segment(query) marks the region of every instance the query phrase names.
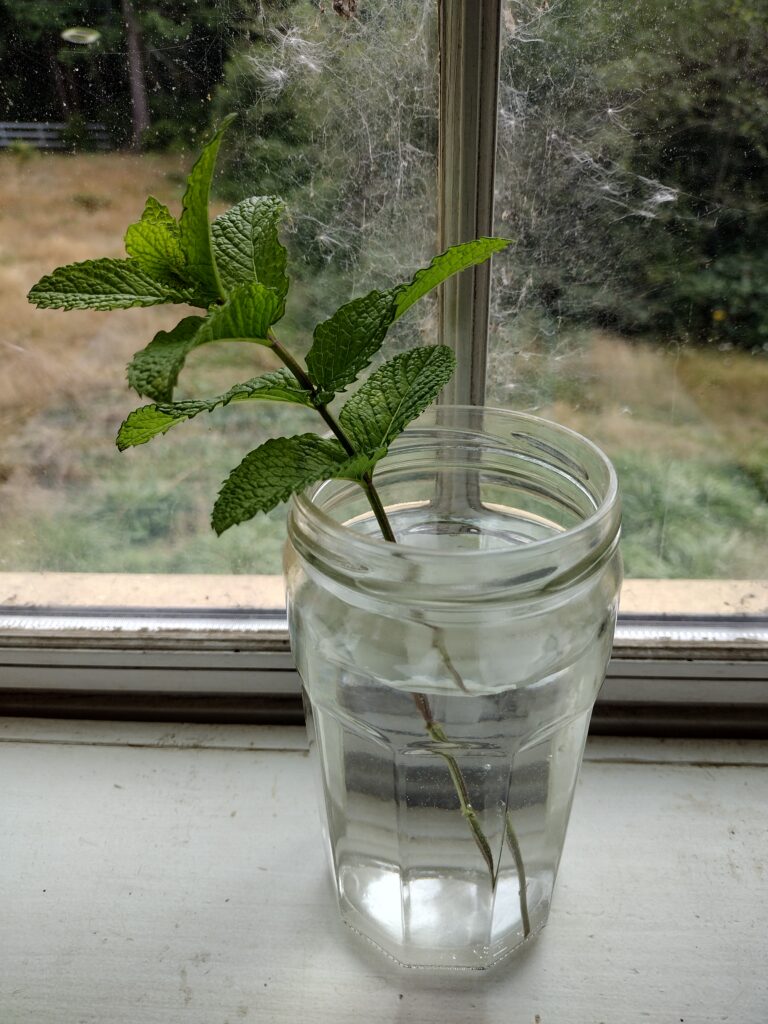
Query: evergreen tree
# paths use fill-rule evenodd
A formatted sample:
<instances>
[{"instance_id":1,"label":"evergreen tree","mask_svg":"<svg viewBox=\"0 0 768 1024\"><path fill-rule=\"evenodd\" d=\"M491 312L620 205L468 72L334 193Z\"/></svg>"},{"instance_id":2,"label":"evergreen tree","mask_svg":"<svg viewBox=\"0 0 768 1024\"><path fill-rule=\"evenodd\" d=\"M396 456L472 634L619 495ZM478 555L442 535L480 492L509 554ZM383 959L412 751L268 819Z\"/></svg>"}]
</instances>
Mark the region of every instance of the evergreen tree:
<instances>
[{"instance_id":1,"label":"evergreen tree","mask_svg":"<svg viewBox=\"0 0 768 1024\"><path fill-rule=\"evenodd\" d=\"M606 324L626 332L660 332L702 340L727 338L750 349L768 342L768 148L766 142L768 63L768 6L764 0L646 0L638 8L617 0L565 0L555 7L519 0L511 5L503 67L500 192L506 232L517 238L518 283L506 294L509 307L538 306L560 321Z\"/></svg>"},{"instance_id":2,"label":"evergreen tree","mask_svg":"<svg viewBox=\"0 0 768 1024\"><path fill-rule=\"evenodd\" d=\"M213 0L0 0L0 60L4 69L0 86L0 119L30 121L101 121L109 126L117 145L167 145L176 142L190 143L209 126L210 100L232 47L243 43L245 12L254 8L247 0L232 0L224 5ZM76 26L98 30L99 40L90 45L76 45L62 38L61 32Z\"/></svg>"}]
</instances>

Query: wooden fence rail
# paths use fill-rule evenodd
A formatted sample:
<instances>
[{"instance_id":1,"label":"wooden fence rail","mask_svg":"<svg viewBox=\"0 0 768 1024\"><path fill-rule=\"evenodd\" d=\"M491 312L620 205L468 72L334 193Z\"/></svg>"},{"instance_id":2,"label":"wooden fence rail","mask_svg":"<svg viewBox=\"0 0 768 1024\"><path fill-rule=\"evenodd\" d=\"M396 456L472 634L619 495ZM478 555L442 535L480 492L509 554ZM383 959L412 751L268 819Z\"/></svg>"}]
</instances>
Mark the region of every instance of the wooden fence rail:
<instances>
[{"instance_id":1,"label":"wooden fence rail","mask_svg":"<svg viewBox=\"0 0 768 1024\"><path fill-rule=\"evenodd\" d=\"M34 122L0 122L0 149L8 148L16 142L23 142L37 149L50 150L63 150L71 147L66 138L67 123L51 122L46 123ZM84 126L91 147L100 150L109 150L113 147L109 132L103 124L87 122Z\"/></svg>"}]
</instances>

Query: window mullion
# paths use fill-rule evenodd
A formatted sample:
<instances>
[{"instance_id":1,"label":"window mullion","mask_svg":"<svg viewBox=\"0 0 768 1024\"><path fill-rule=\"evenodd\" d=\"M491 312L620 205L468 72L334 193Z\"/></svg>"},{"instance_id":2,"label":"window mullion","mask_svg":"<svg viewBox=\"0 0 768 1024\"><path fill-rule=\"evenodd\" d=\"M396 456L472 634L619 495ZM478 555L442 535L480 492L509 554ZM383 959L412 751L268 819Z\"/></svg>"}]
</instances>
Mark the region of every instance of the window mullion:
<instances>
[{"instance_id":1,"label":"window mullion","mask_svg":"<svg viewBox=\"0 0 768 1024\"><path fill-rule=\"evenodd\" d=\"M493 206L497 125L498 84L503 0L478 0L470 5L463 0L439 0L439 48L440 52L438 190L439 249L493 233ZM485 263L445 282L441 291L439 329L440 340L454 349L458 363L455 375L443 394L446 403L483 405L485 398L486 359L490 292L490 263Z\"/></svg>"}]
</instances>

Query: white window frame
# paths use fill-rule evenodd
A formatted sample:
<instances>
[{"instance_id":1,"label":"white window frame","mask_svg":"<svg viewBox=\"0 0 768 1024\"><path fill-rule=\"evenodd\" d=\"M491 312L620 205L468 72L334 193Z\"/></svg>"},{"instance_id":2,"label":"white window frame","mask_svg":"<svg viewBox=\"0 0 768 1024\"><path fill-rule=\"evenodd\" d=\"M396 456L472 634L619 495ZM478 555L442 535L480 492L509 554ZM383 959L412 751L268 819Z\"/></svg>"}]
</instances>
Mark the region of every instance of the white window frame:
<instances>
[{"instance_id":1,"label":"white window frame","mask_svg":"<svg viewBox=\"0 0 768 1024\"><path fill-rule=\"evenodd\" d=\"M300 683L291 659L285 613L258 610L281 605L277 578L232 577L216 595L222 580L185 577L133 581L139 594L153 593L154 608L127 595L131 577L91 576L90 586L76 587L79 604L64 599L55 574L0 574L0 714L222 721L297 721L301 718ZM607 679L595 711L594 728L601 732L685 735L768 735L768 582L705 582L628 581ZM438 0L440 46L439 247L492 233L498 79L503 0ZM458 369L446 401L478 405L484 401L490 274L487 263L444 284L440 301L440 335L457 353Z\"/></svg>"}]
</instances>

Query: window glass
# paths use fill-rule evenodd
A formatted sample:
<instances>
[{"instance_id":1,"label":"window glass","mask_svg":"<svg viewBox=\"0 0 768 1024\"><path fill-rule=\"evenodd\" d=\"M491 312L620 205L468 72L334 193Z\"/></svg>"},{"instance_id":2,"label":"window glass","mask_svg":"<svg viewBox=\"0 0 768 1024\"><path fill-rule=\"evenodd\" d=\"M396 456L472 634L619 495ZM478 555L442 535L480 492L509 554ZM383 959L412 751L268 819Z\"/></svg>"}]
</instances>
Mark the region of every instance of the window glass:
<instances>
[{"instance_id":1,"label":"window glass","mask_svg":"<svg viewBox=\"0 0 768 1024\"><path fill-rule=\"evenodd\" d=\"M488 401L553 417L591 436L610 453L618 469L623 494L625 567L628 577L753 578L768 577L768 197L767 128L768 25L764 0L645 0L640 6L619 0L508 0L504 13L495 230L516 240L511 257L496 262Z\"/></svg>"},{"instance_id":2,"label":"window glass","mask_svg":"<svg viewBox=\"0 0 768 1024\"><path fill-rule=\"evenodd\" d=\"M190 311L177 305L107 313L36 310L24 300L30 285L57 265L98 257L124 255L122 237L150 193L178 214L186 174L207 132L232 110L239 116L225 139L215 186L214 213L248 195L277 193L289 204L284 234L293 282L279 340L299 355L308 350L312 326L353 295L405 279L434 252L437 112L436 8L432 0L226 0L0 0L0 292L4 313L0 391L0 571L203 573L279 573L285 511L281 508L216 538L209 526L210 510L220 483L245 454L269 436L324 429L311 411L268 402L218 410L120 456L113 445L118 425L142 401L128 391L123 369L133 353ZM264 348L228 343L203 347L190 355L176 398L209 397L276 365ZM395 329L388 351L434 323L429 304Z\"/></svg>"}]
</instances>

